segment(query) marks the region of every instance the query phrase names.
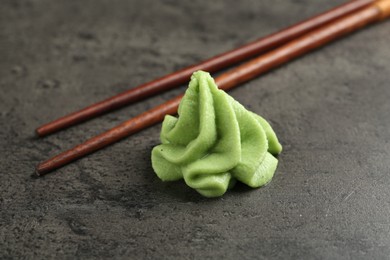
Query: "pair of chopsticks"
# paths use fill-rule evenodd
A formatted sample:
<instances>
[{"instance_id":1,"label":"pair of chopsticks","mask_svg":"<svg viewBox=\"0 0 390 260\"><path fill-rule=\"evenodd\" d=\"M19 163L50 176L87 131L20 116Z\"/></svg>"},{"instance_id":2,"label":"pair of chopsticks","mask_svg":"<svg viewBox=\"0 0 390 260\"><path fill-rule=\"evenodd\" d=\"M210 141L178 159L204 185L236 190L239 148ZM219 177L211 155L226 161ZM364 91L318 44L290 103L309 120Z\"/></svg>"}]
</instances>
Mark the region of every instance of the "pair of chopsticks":
<instances>
[{"instance_id":1,"label":"pair of chopsticks","mask_svg":"<svg viewBox=\"0 0 390 260\"><path fill-rule=\"evenodd\" d=\"M110 111L184 84L188 82L192 73L198 70L203 70L213 73L251 58L251 60L218 76L215 80L220 89L227 90L235 87L287 62L368 25L390 17L390 0L354 0L283 30L197 64L183 69L153 81L144 84L92 105L39 127L36 131L37 135L43 137ZM180 95L117 126L78 145L73 148L39 164L36 169L36 175L40 176L116 142L132 134L162 121L167 113L173 115L177 113L178 106L183 95ZM262 55L254 58L257 55Z\"/></svg>"}]
</instances>

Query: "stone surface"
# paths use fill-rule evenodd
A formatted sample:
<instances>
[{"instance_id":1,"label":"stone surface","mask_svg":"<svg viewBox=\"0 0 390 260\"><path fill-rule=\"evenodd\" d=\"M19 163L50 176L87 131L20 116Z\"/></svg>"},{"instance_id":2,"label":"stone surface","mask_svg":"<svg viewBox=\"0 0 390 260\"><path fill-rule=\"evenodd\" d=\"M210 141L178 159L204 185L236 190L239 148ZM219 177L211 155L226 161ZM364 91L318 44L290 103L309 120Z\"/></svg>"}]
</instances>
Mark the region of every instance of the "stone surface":
<instances>
[{"instance_id":1,"label":"stone surface","mask_svg":"<svg viewBox=\"0 0 390 260\"><path fill-rule=\"evenodd\" d=\"M150 162L151 148L158 143L159 126L155 126L37 180L30 177L37 163L119 123L183 91L184 87L133 105L43 139L34 138L33 129L41 124L116 93L257 38L341 3L339 0L325 1L296 0L256 1L249 0L183 1L25 0L2 0L0 12L0 258L54 258L213 259L387 259L390 254L390 156L390 73L390 22L375 25L336 42L246 84L230 93L249 109L269 119L284 146L277 172L272 183L261 189L252 190L240 185L220 199L205 199L181 183L162 183L153 173Z\"/></svg>"}]
</instances>

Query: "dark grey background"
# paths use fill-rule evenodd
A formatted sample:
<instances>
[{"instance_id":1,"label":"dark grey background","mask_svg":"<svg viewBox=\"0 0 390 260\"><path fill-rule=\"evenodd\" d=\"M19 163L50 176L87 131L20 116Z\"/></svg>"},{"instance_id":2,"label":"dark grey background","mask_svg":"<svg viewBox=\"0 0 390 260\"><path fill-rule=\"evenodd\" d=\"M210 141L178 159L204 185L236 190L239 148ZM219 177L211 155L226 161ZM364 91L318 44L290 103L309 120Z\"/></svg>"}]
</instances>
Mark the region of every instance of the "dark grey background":
<instances>
[{"instance_id":1,"label":"dark grey background","mask_svg":"<svg viewBox=\"0 0 390 260\"><path fill-rule=\"evenodd\" d=\"M43 139L33 139L33 129L41 124L101 99L270 33L339 4L344 1L280 0L147 1L93 0L78 1L60 0L2 0L0 6L0 252L0 258L22 257L35 258L84 258L209 259L213 258L240 259L389 259L390 251L390 161L389 154L390 142L390 22L378 24L338 41L230 92L232 96L251 110L269 119L284 146L277 172L271 184L264 188L252 190L240 185L220 199L204 199L181 183L163 183L154 175L150 162L150 149L158 143L160 126L155 126L40 179L30 178L37 163L182 92L182 88L125 108L89 122Z\"/></svg>"}]
</instances>

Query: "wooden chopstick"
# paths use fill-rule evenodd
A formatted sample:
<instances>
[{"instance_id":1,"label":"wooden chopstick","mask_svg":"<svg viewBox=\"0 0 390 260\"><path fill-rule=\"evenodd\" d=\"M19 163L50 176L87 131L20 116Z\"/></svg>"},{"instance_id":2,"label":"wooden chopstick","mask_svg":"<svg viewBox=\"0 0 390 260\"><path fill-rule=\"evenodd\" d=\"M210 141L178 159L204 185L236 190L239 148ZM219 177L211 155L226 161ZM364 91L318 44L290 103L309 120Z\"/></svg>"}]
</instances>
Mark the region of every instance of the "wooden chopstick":
<instances>
[{"instance_id":1,"label":"wooden chopstick","mask_svg":"<svg viewBox=\"0 0 390 260\"><path fill-rule=\"evenodd\" d=\"M365 7L375 2L375 0L354 0L290 27L230 51L224 53L194 65L190 66L178 71L131 89L112 97L65 116L43 125L37 128L36 132L38 136L45 136L90 119L107 112L173 88L188 82L192 73L198 70L204 70L212 73L231 66L275 48L306 33L335 20Z\"/></svg>"},{"instance_id":2,"label":"wooden chopstick","mask_svg":"<svg viewBox=\"0 0 390 260\"><path fill-rule=\"evenodd\" d=\"M386 18L390 16L390 0L381 0L372 5L315 30L288 43L264 55L258 57L237 67L223 74L216 78L216 82L220 89L228 90L240 84L256 77L291 60L303 55L336 39L353 32L370 24ZM92 138L81 144L46 161L39 164L36 169L36 175L40 176L109 145L143 129L162 121L166 114L176 114L182 95L141 114L99 135Z\"/></svg>"}]
</instances>

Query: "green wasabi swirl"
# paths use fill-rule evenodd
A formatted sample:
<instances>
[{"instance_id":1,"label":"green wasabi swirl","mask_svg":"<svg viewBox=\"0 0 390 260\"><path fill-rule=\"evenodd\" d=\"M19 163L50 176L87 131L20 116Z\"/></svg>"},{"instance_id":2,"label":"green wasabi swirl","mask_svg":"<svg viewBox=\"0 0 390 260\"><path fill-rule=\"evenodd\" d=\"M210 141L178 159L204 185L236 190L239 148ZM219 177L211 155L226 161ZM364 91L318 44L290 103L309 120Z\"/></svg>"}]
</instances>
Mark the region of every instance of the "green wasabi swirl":
<instances>
[{"instance_id":1,"label":"green wasabi swirl","mask_svg":"<svg viewBox=\"0 0 390 260\"><path fill-rule=\"evenodd\" d=\"M179 118L168 115L164 118L160 137L162 144L152 148L152 166L158 177L164 181L172 181L184 178L186 184L197 191L202 195L208 197L215 197L222 196L228 188L232 187L237 180L254 188L262 186L271 181L277 166L278 161L273 155L279 154L282 148L271 126L261 117L249 111L223 91L218 89L210 74L199 70L193 74L187 90L180 104L178 111Z\"/></svg>"}]
</instances>

